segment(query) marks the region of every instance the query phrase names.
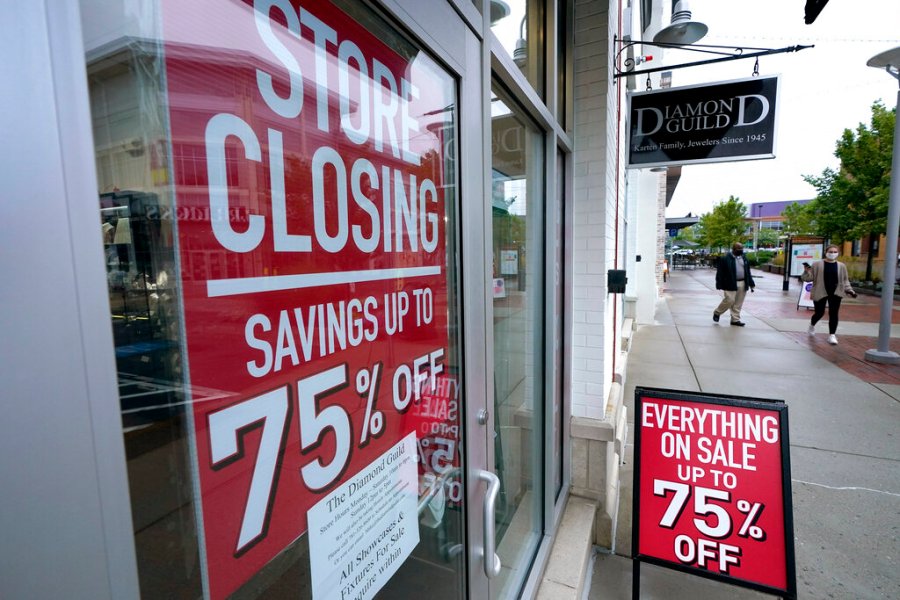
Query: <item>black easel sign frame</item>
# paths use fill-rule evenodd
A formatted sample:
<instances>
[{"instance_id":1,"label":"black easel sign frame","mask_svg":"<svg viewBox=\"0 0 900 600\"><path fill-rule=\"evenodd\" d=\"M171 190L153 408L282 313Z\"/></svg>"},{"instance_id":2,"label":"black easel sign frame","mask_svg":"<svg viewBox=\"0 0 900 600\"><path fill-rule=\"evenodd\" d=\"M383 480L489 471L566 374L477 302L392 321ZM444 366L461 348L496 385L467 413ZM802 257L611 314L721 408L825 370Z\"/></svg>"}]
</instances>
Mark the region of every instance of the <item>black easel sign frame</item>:
<instances>
[{"instance_id":1,"label":"black easel sign frame","mask_svg":"<svg viewBox=\"0 0 900 600\"><path fill-rule=\"evenodd\" d=\"M633 515L633 599L640 598L640 564L644 562L795 600L796 584L787 407L782 401L638 387L635 391L635 447Z\"/></svg>"}]
</instances>

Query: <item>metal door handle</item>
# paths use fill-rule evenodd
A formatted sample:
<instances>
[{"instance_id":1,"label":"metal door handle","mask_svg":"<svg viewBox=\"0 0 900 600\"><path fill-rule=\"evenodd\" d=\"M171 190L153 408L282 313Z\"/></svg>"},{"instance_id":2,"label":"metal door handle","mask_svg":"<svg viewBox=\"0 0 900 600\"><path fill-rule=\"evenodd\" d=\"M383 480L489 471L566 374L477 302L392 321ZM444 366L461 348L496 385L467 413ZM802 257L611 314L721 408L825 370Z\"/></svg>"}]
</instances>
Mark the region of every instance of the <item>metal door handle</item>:
<instances>
[{"instance_id":1,"label":"metal door handle","mask_svg":"<svg viewBox=\"0 0 900 600\"><path fill-rule=\"evenodd\" d=\"M496 500L499 493L500 479L492 472L484 470L478 470L478 478L488 483L488 487L485 494L483 506L484 532L483 548L484 556L484 570L487 578L495 578L501 571L501 561L496 552L495 519L495 510Z\"/></svg>"}]
</instances>

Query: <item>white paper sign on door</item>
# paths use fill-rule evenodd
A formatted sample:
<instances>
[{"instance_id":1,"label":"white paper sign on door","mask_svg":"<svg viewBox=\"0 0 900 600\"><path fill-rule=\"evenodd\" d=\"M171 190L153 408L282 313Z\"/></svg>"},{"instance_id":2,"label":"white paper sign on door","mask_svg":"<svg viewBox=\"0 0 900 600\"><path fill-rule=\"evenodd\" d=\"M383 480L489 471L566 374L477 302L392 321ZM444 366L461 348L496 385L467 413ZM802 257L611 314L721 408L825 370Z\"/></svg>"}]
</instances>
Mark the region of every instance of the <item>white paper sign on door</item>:
<instances>
[{"instance_id":1,"label":"white paper sign on door","mask_svg":"<svg viewBox=\"0 0 900 600\"><path fill-rule=\"evenodd\" d=\"M369 600L382 588L409 556L419 541L417 508L418 498L416 451L416 433L412 432L310 509L308 513L311 573L314 599Z\"/></svg>"}]
</instances>

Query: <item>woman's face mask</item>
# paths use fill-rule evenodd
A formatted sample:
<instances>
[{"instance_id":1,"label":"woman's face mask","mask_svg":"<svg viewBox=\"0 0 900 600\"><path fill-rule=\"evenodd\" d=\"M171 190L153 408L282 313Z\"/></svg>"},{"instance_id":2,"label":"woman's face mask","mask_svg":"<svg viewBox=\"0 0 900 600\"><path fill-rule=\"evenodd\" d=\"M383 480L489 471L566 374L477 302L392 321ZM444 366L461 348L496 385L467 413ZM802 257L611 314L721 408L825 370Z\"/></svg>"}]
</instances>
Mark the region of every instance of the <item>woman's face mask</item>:
<instances>
[{"instance_id":1,"label":"woman's face mask","mask_svg":"<svg viewBox=\"0 0 900 600\"><path fill-rule=\"evenodd\" d=\"M838 253L834 252L830 252L826 253L826 258L830 260L836 260L838 256Z\"/></svg>"}]
</instances>

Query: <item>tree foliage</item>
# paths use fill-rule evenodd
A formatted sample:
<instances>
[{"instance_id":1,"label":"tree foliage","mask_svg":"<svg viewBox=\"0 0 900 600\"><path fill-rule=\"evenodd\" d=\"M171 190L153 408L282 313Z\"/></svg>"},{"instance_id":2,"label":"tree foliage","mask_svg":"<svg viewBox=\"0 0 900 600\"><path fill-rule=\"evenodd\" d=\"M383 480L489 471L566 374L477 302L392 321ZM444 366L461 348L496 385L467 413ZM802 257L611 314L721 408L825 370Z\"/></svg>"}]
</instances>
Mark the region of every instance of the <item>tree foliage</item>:
<instances>
[{"instance_id":1,"label":"tree foliage","mask_svg":"<svg viewBox=\"0 0 900 600\"><path fill-rule=\"evenodd\" d=\"M685 227L679 230L675 238L676 242L681 241L685 241L693 243L702 244L702 241L699 230L697 225L690 225L692 226Z\"/></svg>"},{"instance_id":2,"label":"tree foliage","mask_svg":"<svg viewBox=\"0 0 900 600\"><path fill-rule=\"evenodd\" d=\"M747 231L747 207L737 198L730 196L728 200L717 203L712 211L701 216L698 224L705 244L711 247L730 247L733 243L745 240Z\"/></svg>"},{"instance_id":3,"label":"tree foliage","mask_svg":"<svg viewBox=\"0 0 900 600\"><path fill-rule=\"evenodd\" d=\"M783 232L793 235L812 235L817 233L818 223L814 203L803 204L793 203L785 208L782 212L783 228Z\"/></svg>"},{"instance_id":4,"label":"tree foliage","mask_svg":"<svg viewBox=\"0 0 900 600\"><path fill-rule=\"evenodd\" d=\"M870 125L860 123L855 130L845 129L842 136L836 143L835 156L841 161L838 170L825 168L820 176L804 176L805 180L816 188L817 196L807 210L816 216L815 225L816 233L838 241L855 239L886 232L889 196L894 125L897 111L886 109L880 101L873 105Z\"/></svg>"},{"instance_id":5,"label":"tree foliage","mask_svg":"<svg viewBox=\"0 0 900 600\"><path fill-rule=\"evenodd\" d=\"M774 229L764 228L760 228L756 234L756 241L757 247L774 247L778 245L780 232Z\"/></svg>"}]
</instances>

